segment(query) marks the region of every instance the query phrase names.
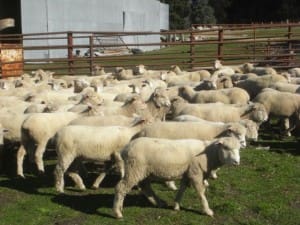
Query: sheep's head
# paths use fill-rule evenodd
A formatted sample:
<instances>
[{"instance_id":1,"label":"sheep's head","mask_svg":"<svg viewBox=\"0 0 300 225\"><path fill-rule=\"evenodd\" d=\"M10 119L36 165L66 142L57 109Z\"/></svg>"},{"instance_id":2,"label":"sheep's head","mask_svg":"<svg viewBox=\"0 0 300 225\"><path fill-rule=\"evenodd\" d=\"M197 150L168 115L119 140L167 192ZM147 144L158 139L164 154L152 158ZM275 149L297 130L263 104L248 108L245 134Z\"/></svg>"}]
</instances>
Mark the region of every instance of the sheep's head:
<instances>
[{"instance_id":1,"label":"sheep's head","mask_svg":"<svg viewBox=\"0 0 300 225\"><path fill-rule=\"evenodd\" d=\"M264 105L260 103L251 103L248 107L247 109L242 116L243 117L247 115L248 118L255 122L259 124L263 122L268 120L268 113Z\"/></svg>"},{"instance_id":2,"label":"sheep's head","mask_svg":"<svg viewBox=\"0 0 300 225\"><path fill-rule=\"evenodd\" d=\"M220 78L217 80L217 88L231 88L233 87L233 83L230 77L229 76L225 76Z\"/></svg>"},{"instance_id":3,"label":"sheep's head","mask_svg":"<svg viewBox=\"0 0 300 225\"><path fill-rule=\"evenodd\" d=\"M228 126L225 132L227 134L225 135L231 137L235 137L239 140L242 147L246 147L246 135L247 131L245 127L242 125L238 123L230 123L232 124L228 124Z\"/></svg>"},{"instance_id":4,"label":"sheep's head","mask_svg":"<svg viewBox=\"0 0 300 225\"><path fill-rule=\"evenodd\" d=\"M171 65L170 68L171 71L176 73L177 74L182 72L179 66L177 65Z\"/></svg>"},{"instance_id":5,"label":"sheep's head","mask_svg":"<svg viewBox=\"0 0 300 225\"><path fill-rule=\"evenodd\" d=\"M159 108L166 107L170 107L171 105L170 99L169 98L167 94L167 91L163 88L158 87L158 88L155 89L150 98L150 100L154 102L155 106Z\"/></svg>"},{"instance_id":6,"label":"sheep's head","mask_svg":"<svg viewBox=\"0 0 300 225\"><path fill-rule=\"evenodd\" d=\"M240 142L237 138L233 137L224 137L219 139L213 143L214 147L216 148L218 152L218 156L221 163L221 164L232 165L239 165L240 163L240 150L241 146Z\"/></svg>"},{"instance_id":7,"label":"sheep's head","mask_svg":"<svg viewBox=\"0 0 300 225\"><path fill-rule=\"evenodd\" d=\"M224 66L222 65L220 60L215 60L214 63L213 68L216 70L220 69Z\"/></svg>"},{"instance_id":8,"label":"sheep's head","mask_svg":"<svg viewBox=\"0 0 300 225\"><path fill-rule=\"evenodd\" d=\"M254 69L254 65L250 63L245 63L242 67L243 72L245 73L249 73Z\"/></svg>"},{"instance_id":9,"label":"sheep's head","mask_svg":"<svg viewBox=\"0 0 300 225\"><path fill-rule=\"evenodd\" d=\"M246 139L249 140L257 141L258 135L258 131L259 127L258 124L257 124L251 120L247 119L243 119L245 120L241 120L240 122L246 129L247 130L246 135Z\"/></svg>"},{"instance_id":10,"label":"sheep's head","mask_svg":"<svg viewBox=\"0 0 300 225\"><path fill-rule=\"evenodd\" d=\"M206 90L216 90L217 88L216 80L212 79L204 79L204 80L200 82L201 83L197 85L194 89L195 91Z\"/></svg>"},{"instance_id":11,"label":"sheep's head","mask_svg":"<svg viewBox=\"0 0 300 225\"><path fill-rule=\"evenodd\" d=\"M82 95L82 99L80 100L79 104L88 104L88 103L92 105L101 105L104 101L104 100L98 93L93 90L88 90L87 92Z\"/></svg>"}]
</instances>

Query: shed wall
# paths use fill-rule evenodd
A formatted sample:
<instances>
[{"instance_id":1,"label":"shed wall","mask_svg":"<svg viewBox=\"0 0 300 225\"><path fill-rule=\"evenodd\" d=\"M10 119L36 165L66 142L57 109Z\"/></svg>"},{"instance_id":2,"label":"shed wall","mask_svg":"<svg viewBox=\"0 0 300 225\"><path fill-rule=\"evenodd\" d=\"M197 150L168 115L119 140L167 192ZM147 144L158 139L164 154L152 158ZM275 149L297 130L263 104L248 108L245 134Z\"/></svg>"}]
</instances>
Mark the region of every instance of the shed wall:
<instances>
[{"instance_id":1,"label":"shed wall","mask_svg":"<svg viewBox=\"0 0 300 225\"><path fill-rule=\"evenodd\" d=\"M168 28L168 17L169 11L168 5L163 4L156 0L21 0L22 24L22 33L56 32L63 31L152 31L156 32ZM25 52L25 58L66 57L66 50L42 50L36 51ZM159 35L151 36L138 36L124 37L125 43L159 42ZM47 40L37 43L42 45L49 44L62 45L66 44L66 40ZM74 44L88 44L88 39L76 39ZM155 48L159 46L150 46L142 50L149 50ZM24 46L33 44L33 42L28 41L24 42Z\"/></svg>"}]
</instances>

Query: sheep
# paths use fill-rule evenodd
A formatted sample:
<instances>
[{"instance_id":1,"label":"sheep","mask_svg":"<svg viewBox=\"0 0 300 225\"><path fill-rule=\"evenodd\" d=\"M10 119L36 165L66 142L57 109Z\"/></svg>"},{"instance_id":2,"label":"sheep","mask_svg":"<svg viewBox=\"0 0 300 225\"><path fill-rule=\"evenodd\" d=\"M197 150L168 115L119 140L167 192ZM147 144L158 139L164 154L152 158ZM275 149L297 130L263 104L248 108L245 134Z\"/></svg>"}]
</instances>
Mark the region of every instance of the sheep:
<instances>
[{"instance_id":1,"label":"sheep","mask_svg":"<svg viewBox=\"0 0 300 225\"><path fill-rule=\"evenodd\" d=\"M119 115L132 116L133 113L140 115L148 116L149 114L153 116L152 117L160 120L164 120L165 116L168 111L171 104L166 92L166 90L162 88L156 88L152 94L151 95L148 101L144 102L142 100L140 96L136 95L132 96L127 100L122 107L106 107L102 110L105 116L106 115ZM130 106L128 104L132 102L136 102Z\"/></svg>"},{"instance_id":2,"label":"sheep","mask_svg":"<svg viewBox=\"0 0 300 225\"><path fill-rule=\"evenodd\" d=\"M270 85L269 88L270 88L283 92L287 92L300 94L300 85L288 83L278 82L275 83Z\"/></svg>"},{"instance_id":3,"label":"sheep","mask_svg":"<svg viewBox=\"0 0 300 225\"><path fill-rule=\"evenodd\" d=\"M141 128L144 124L145 120L139 118L132 127L114 126L107 126L101 127L78 125L70 125L63 128L55 134L57 158L58 158L54 174L55 174L55 187L58 192L64 192L64 180L63 176L73 161L78 157L101 162L114 160L117 166L120 170L122 177L124 173L122 166L122 161L120 151ZM80 189L86 189L81 179L78 174L72 172L71 175L79 185ZM104 171L96 180L93 186L98 187L108 171Z\"/></svg>"},{"instance_id":4,"label":"sheep","mask_svg":"<svg viewBox=\"0 0 300 225\"><path fill-rule=\"evenodd\" d=\"M292 68L287 71L291 74L292 77L300 77L300 68Z\"/></svg>"},{"instance_id":5,"label":"sheep","mask_svg":"<svg viewBox=\"0 0 300 225\"><path fill-rule=\"evenodd\" d=\"M247 91L250 97L250 100L252 100L257 94L261 92L262 89L270 87L273 84L277 82L281 82L288 83L288 80L284 77L280 75L264 75L256 78L246 79L248 80L243 80L237 83L235 86L243 89Z\"/></svg>"},{"instance_id":6,"label":"sheep","mask_svg":"<svg viewBox=\"0 0 300 225\"><path fill-rule=\"evenodd\" d=\"M264 105L268 114L271 115L276 116L284 120L284 128L283 133L286 135L290 136L290 131L291 131L295 128L295 124L299 121L300 103L300 95L287 92L282 92L270 89L262 91L260 94L259 93L253 101Z\"/></svg>"},{"instance_id":7,"label":"sheep","mask_svg":"<svg viewBox=\"0 0 300 225\"><path fill-rule=\"evenodd\" d=\"M183 85L196 85L195 82L198 82L202 80L198 74L192 74L186 73L182 75L178 75L175 73L171 71L167 71L169 72L163 73L161 75L161 80L165 81L167 83L168 87Z\"/></svg>"},{"instance_id":8,"label":"sheep","mask_svg":"<svg viewBox=\"0 0 300 225\"><path fill-rule=\"evenodd\" d=\"M195 91L208 90L213 90L217 89L217 86L215 78L214 80L212 79L205 79L203 80L197 84L194 88Z\"/></svg>"},{"instance_id":9,"label":"sheep","mask_svg":"<svg viewBox=\"0 0 300 225\"><path fill-rule=\"evenodd\" d=\"M0 122L0 173L2 170L4 161L3 154L4 137L4 134L10 130L4 128L1 124Z\"/></svg>"},{"instance_id":10,"label":"sheep","mask_svg":"<svg viewBox=\"0 0 300 225\"><path fill-rule=\"evenodd\" d=\"M213 66L215 70L213 74L212 73L212 77L227 76L229 76L235 73L234 69L228 66L223 66L220 61L221 60L215 60L214 65L215 66Z\"/></svg>"},{"instance_id":11,"label":"sheep","mask_svg":"<svg viewBox=\"0 0 300 225\"><path fill-rule=\"evenodd\" d=\"M242 125L237 122L231 123L216 123L209 121L202 120L204 121L190 122L178 122L174 121L162 122L155 122L148 125L143 128L134 138L143 137L161 138L174 139L188 139L211 140L219 137L226 136L233 136L237 137L240 141L242 146L246 148L246 142L245 138L246 134L246 128Z\"/></svg>"},{"instance_id":12,"label":"sheep","mask_svg":"<svg viewBox=\"0 0 300 225\"><path fill-rule=\"evenodd\" d=\"M174 210L180 210L180 202L184 192L190 181L196 190L198 195L202 202L204 213L213 217L213 212L209 206L205 194L206 187L205 182L210 172L224 165L240 165L240 157L239 150L241 146L237 139L231 137L227 137L211 141L203 141L191 139L178 140L174 140L150 138L140 138L132 141L123 149L122 154L124 161L125 172L124 176L115 188L115 194L113 206L113 212L116 218L122 218L123 204L125 196L135 185L139 184L143 192L151 203L160 206L162 201L157 197L151 187L151 177L159 178L161 180L169 180L181 178L180 188L176 196Z\"/></svg>"},{"instance_id":13,"label":"sheep","mask_svg":"<svg viewBox=\"0 0 300 225\"><path fill-rule=\"evenodd\" d=\"M252 64L250 63L246 63L244 64L242 70L243 68L244 73L254 73L260 76L261 75L265 75L267 74L272 75L276 75L277 73L277 72L274 68L270 67L256 67Z\"/></svg>"},{"instance_id":14,"label":"sheep","mask_svg":"<svg viewBox=\"0 0 300 225\"><path fill-rule=\"evenodd\" d=\"M215 90L206 90L197 92L193 90L193 88L188 86L184 86L184 87L179 88L179 95L191 103L203 103L218 102L222 102L226 104L246 104L250 101L250 97L247 92L243 89L239 88L231 88Z\"/></svg>"},{"instance_id":15,"label":"sheep","mask_svg":"<svg viewBox=\"0 0 300 225\"><path fill-rule=\"evenodd\" d=\"M247 119L244 119L239 121L239 123L243 125L246 129L246 140L253 140L257 142L259 125L251 120ZM174 118L173 121L184 122L203 122L213 124L225 125L225 123L221 122L214 122L201 119L201 118L190 115L181 115Z\"/></svg>"},{"instance_id":16,"label":"sheep","mask_svg":"<svg viewBox=\"0 0 300 225\"><path fill-rule=\"evenodd\" d=\"M26 154L28 154L31 161L35 161L38 169L39 173L44 173L44 164L42 158L44 153L46 149L47 144L51 144L51 139L57 131L70 122L74 119L86 115L92 115L96 113L93 108L89 108L87 112L76 113L70 112L43 113L38 113L29 115L23 122L21 128L21 145L17 153L17 175L24 178L23 169L23 161Z\"/></svg>"},{"instance_id":17,"label":"sheep","mask_svg":"<svg viewBox=\"0 0 300 225\"><path fill-rule=\"evenodd\" d=\"M243 105L228 105L220 103L193 104L189 104L184 100L179 97L172 100L172 104L170 110L169 117L173 118L180 115L186 114L196 116L203 119L211 121L228 123L229 122L237 122L243 119L250 119L259 124L267 120L268 114L263 104L258 103Z\"/></svg>"},{"instance_id":18,"label":"sheep","mask_svg":"<svg viewBox=\"0 0 300 225\"><path fill-rule=\"evenodd\" d=\"M171 65L170 70L171 71L175 73L175 74L180 76L184 75L188 75L190 77L194 77L194 79L198 79L195 77L197 77L201 80L210 78L211 76L210 72L206 70L198 70L189 72L187 71L182 71L179 66L175 65Z\"/></svg>"}]
</instances>

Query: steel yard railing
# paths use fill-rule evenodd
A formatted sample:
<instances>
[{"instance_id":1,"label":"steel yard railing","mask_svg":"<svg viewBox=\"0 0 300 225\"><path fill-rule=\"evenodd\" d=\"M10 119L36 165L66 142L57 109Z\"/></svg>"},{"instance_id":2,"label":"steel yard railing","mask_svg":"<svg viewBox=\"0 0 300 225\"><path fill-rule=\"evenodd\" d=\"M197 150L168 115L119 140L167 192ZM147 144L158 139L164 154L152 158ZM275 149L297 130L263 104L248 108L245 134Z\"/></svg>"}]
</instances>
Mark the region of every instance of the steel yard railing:
<instances>
[{"instance_id":1,"label":"steel yard railing","mask_svg":"<svg viewBox=\"0 0 300 225\"><path fill-rule=\"evenodd\" d=\"M185 69L211 68L215 59L220 59L226 65L231 65L249 62L264 66L272 66L276 68L300 67L300 23L295 23L280 24L218 25L211 26L195 25L189 30L182 30L158 32L77 32L73 31L63 32L47 33L0 35L0 73L2 77L15 76L40 68L53 71L57 74L91 74L95 65L100 65L105 67L107 71L113 70L116 66L122 66L126 68L131 68L139 64L143 64L153 69L167 69L172 65L176 64Z\"/></svg>"}]
</instances>

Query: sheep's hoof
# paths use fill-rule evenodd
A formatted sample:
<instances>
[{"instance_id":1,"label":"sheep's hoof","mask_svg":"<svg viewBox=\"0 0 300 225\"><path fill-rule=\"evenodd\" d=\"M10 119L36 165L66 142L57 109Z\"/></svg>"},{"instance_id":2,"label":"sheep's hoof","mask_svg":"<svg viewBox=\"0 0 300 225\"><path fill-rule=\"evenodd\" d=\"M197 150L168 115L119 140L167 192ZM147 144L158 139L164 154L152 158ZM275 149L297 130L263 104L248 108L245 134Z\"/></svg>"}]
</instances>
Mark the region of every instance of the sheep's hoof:
<instances>
[{"instance_id":1,"label":"sheep's hoof","mask_svg":"<svg viewBox=\"0 0 300 225\"><path fill-rule=\"evenodd\" d=\"M17 174L17 178L21 179L25 179L25 178L24 174Z\"/></svg>"},{"instance_id":2,"label":"sheep's hoof","mask_svg":"<svg viewBox=\"0 0 300 225\"><path fill-rule=\"evenodd\" d=\"M180 211L180 205L177 203L175 203L174 210L176 211Z\"/></svg>"},{"instance_id":3,"label":"sheep's hoof","mask_svg":"<svg viewBox=\"0 0 300 225\"><path fill-rule=\"evenodd\" d=\"M97 185L93 185L92 184L91 189L96 190L99 188Z\"/></svg>"},{"instance_id":4,"label":"sheep's hoof","mask_svg":"<svg viewBox=\"0 0 300 225\"><path fill-rule=\"evenodd\" d=\"M204 213L211 217L215 216L214 215L214 212L210 209L204 210L206 212Z\"/></svg>"},{"instance_id":5,"label":"sheep's hoof","mask_svg":"<svg viewBox=\"0 0 300 225\"><path fill-rule=\"evenodd\" d=\"M119 211L114 211L114 215L116 219L122 219L123 217L122 213Z\"/></svg>"}]
</instances>

